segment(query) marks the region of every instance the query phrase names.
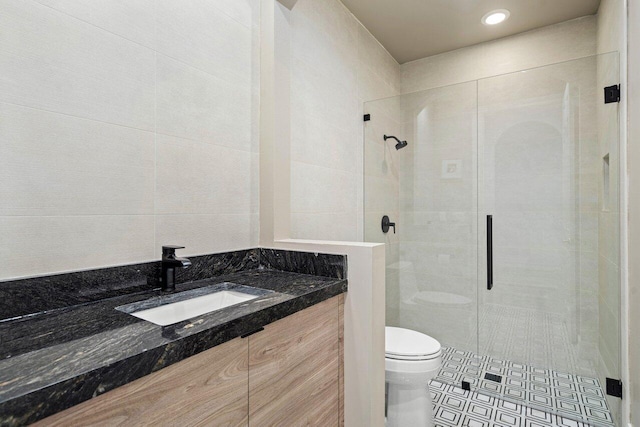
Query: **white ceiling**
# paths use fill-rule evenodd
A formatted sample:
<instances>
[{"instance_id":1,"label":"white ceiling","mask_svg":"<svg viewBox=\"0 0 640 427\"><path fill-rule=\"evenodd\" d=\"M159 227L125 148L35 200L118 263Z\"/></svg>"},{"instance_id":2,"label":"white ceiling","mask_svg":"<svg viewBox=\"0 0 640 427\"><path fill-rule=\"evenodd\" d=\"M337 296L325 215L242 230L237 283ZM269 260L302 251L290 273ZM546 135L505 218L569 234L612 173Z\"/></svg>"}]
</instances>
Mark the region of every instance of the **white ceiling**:
<instances>
[{"instance_id":1,"label":"white ceiling","mask_svg":"<svg viewBox=\"0 0 640 427\"><path fill-rule=\"evenodd\" d=\"M341 0L345 5L401 64L413 60L530 30L537 28L596 13L601 0ZM481 18L488 12L496 9L508 9L511 13L510 19L493 27L481 24Z\"/></svg>"}]
</instances>

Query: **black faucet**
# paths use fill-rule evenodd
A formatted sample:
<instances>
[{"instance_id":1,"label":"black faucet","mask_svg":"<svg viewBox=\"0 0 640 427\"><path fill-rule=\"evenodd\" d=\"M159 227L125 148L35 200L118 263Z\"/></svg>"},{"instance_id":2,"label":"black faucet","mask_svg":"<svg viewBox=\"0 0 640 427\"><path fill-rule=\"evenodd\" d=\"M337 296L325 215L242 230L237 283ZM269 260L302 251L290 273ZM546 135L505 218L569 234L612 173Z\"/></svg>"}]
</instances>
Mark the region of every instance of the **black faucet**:
<instances>
[{"instance_id":1,"label":"black faucet","mask_svg":"<svg viewBox=\"0 0 640 427\"><path fill-rule=\"evenodd\" d=\"M185 248L180 246L162 246L162 265L161 288L163 292L171 292L175 291L175 268L185 268L191 265L191 261L186 258L175 257L175 250Z\"/></svg>"}]
</instances>

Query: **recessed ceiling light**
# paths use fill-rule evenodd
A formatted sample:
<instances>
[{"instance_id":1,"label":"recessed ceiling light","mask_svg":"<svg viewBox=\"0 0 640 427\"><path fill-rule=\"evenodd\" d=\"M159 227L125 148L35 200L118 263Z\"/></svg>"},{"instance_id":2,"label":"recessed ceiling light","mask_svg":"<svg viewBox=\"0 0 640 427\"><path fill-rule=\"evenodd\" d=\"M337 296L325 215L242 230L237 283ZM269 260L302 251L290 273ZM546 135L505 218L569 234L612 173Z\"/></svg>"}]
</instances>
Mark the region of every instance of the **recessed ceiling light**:
<instances>
[{"instance_id":1,"label":"recessed ceiling light","mask_svg":"<svg viewBox=\"0 0 640 427\"><path fill-rule=\"evenodd\" d=\"M497 9L499 10L494 10L486 14L482 18L482 23L486 25L495 25L500 23L506 20L510 16L510 12L505 9Z\"/></svg>"}]
</instances>

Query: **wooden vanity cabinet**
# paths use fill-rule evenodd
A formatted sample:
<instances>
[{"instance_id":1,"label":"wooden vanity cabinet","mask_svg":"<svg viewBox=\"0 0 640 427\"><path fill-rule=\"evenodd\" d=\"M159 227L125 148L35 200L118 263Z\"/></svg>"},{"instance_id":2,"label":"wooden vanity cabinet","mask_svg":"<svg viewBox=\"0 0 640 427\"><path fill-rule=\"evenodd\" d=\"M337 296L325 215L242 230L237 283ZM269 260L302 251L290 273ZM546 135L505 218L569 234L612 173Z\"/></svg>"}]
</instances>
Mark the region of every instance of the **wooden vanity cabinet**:
<instances>
[{"instance_id":1,"label":"wooden vanity cabinet","mask_svg":"<svg viewBox=\"0 0 640 427\"><path fill-rule=\"evenodd\" d=\"M249 336L249 426L338 426L340 417L339 368L339 296L313 306L266 326L264 331Z\"/></svg>"},{"instance_id":2,"label":"wooden vanity cabinet","mask_svg":"<svg viewBox=\"0 0 640 427\"><path fill-rule=\"evenodd\" d=\"M37 423L38 426L156 426L247 426L248 384L248 348L246 339L237 338L181 361L47 418Z\"/></svg>"},{"instance_id":3,"label":"wooden vanity cabinet","mask_svg":"<svg viewBox=\"0 0 640 427\"><path fill-rule=\"evenodd\" d=\"M343 424L342 337L342 326L344 295L340 295L265 326L264 330L244 338L237 338L179 362L38 422L37 426L139 426L143 425L166 426L337 426Z\"/></svg>"}]
</instances>

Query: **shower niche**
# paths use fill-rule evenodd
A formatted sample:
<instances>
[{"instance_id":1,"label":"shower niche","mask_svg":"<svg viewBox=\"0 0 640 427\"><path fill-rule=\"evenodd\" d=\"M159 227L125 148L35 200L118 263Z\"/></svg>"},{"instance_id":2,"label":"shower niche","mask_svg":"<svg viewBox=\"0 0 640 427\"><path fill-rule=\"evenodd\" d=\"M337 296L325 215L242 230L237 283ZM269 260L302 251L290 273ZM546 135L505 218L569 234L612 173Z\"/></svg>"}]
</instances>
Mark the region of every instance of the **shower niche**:
<instances>
[{"instance_id":1,"label":"shower niche","mask_svg":"<svg viewBox=\"0 0 640 427\"><path fill-rule=\"evenodd\" d=\"M618 103L603 104L602 88L618 83L617 53L610 53L365 103L365 112L372 118L364 124L364 228L366 241L386 243L386 325L418 330L435 338L446 348L444 365L436 380L461 386L463 381L477 391L596 425L612 425L620 411L620 399L605 396L606 378L620 378L619 182ZM569 408L563 398L566 390L579 402L585 392L594 394L593 406ZM397 223L397 233L381 233L379 220L386 214ZM383 139L390 134L407 143L400 151ZM487 215L492 217L491 236L487 234ZM493 288L488 287L488 269L492 269ZM486 257L490 237L493 257Z\"/></svg>"}]
</instances>

